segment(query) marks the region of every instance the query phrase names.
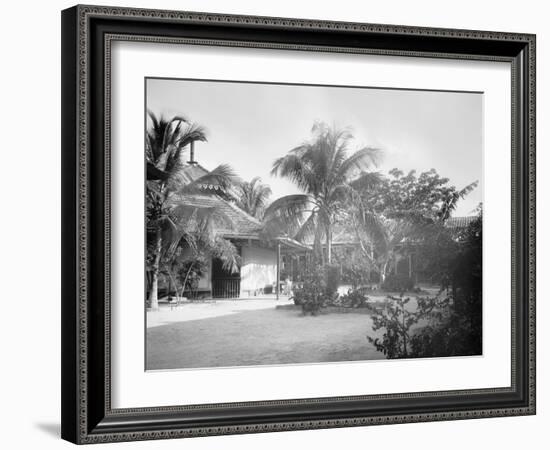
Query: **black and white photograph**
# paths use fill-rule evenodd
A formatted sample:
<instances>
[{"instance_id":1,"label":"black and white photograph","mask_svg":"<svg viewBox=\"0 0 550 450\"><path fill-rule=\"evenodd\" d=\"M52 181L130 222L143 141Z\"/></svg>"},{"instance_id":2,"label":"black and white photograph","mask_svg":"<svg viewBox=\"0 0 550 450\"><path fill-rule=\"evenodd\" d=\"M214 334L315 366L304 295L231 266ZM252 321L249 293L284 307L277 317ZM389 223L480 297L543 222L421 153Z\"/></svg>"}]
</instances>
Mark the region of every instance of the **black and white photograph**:
<instances>
[{"instance_id":1,"label":"black and white photograph","mask_svg":"<svg viewBox=\"0 0 550 450\"><path fill-rule=\"evenodd\" d=\"M548 439L550 390L537 380L548 378L550 330L543 322L550 314L550 287L544 277L550 270L550 202L544 199L550 188L550 151L550 133L545 125L550 118L550 30L544 1L505 2L470 0L444 4L435 0L300 2L293 0L107 0L97 4L34 0L4 3L2 28L4 69L2 75L4 123L2 190L3 320L0 329L2 348L2 449L64 450L89 443L106 449L265 450L388 450L540 449Z\"/></svg>"},{"instance_id":2,"label":"black and white photograph","mask_svg":"<svg viewBox=\"0 0 550 450\"><path fill-rule=\"evenodd\" d=\"M154 370L320 363L482 355L483 99L483 92L446 91L181 79L147 78L145 82L146 236L146 370Z\"/></svg>"}]
</instances>

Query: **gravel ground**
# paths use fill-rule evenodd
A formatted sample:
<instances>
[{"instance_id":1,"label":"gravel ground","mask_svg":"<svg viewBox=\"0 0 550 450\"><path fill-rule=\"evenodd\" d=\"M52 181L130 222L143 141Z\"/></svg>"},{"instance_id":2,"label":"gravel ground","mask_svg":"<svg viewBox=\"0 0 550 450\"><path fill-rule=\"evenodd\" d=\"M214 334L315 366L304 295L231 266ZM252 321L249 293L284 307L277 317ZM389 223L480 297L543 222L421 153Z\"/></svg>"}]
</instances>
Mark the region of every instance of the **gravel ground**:
<instances>
[{"instance_id":1,"label":"gravel ground","mask_svg":"<svg viewBox=\"0 0 550 450\"><path fill-rule=\"evenodd\" d=\"M187 304L173 310L168 309L147 313L147 370L166 369L217 367L368 360L384 358L366 339L367 333L373 335L371 328L372 323L369 315L352 313L305 316L294 310L275 309L275 305L292 303L287 300L270 300L259 300L220 301L213 303Z\"/></svg>"}]
</instances>

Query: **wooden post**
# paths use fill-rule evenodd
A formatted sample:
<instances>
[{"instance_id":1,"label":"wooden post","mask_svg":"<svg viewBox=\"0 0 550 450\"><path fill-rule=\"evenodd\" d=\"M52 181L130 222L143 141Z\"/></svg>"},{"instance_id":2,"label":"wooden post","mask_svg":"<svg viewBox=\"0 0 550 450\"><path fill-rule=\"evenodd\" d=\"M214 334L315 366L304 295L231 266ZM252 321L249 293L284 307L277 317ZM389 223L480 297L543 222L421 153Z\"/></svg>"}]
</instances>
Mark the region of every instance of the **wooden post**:
<instances>
[{"instance_id":1,"label":"wooden post","mask_svg":"<svg viewBox=\"0 0 550 450\"><path fill-rule=\"evenodd\" d=\"M410 253L408 256L409 274L409 278L412 278L412 256Z\"/></svg>"},{"instance_id":2,"label":"wooden post","mask_svg":"<svg viewBox=\"0 0 550 450\"><path fill-rule=\"evenodd\" d=\"M276 276L276 299L279 300L280 286L280 266L281 248L279 240L277 243L277 255Z\"/></svg>"}]
</instances>

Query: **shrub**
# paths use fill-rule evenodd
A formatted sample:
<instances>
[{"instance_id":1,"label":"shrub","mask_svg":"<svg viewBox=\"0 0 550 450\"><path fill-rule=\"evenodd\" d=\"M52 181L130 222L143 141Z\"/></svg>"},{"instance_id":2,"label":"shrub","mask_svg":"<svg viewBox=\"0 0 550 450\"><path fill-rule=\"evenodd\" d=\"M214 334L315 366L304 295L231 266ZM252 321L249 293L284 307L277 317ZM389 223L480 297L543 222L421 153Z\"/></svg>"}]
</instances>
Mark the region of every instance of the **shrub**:
<instances>
[{"instance_id":1,"label":"shrub","mask_svg":"<svg viewBox=\"0 0 550 450\"><path fill-rule=\"evenodd\" d=\"M359 290L355 290L349 289L347 294L335 299L331 304L335 306L350 308L360 308L368 306L368 297Z\"/></svg>"},{"instance_id":2,"label":"shrub","mask_svg":"<svg viewBox=\"0 0 550 450\"><path fill-rule=\"evenodd\" d=\"M425 327L420 330L411 337L411 357L429 357L480 355L482 351L481 336L481 330L477 330L473 329L469 320L453 311L452 310L448 317L441 321Z\"/></svg>"},{"instance_id":3,"label":"shrub","mask_svg":"<svg viewBox=\"0 0 550 450\"><path fill-rule=\"evenodd\" d=\"M392 273L387 276L385 280L382 284L382 289L389 292L401 292L412 291L414 287L414 280L410 277L406 275Z\"/></svg>"},{"instance_id":4,"label":"shrub","mask_svg":"<svg viewBox=\"0 0 550 450\"><path fill-rule=\"evenodd\" d=\"M327 294L326 272L322 267L317 266L305 274L302 285L294 288L293 293L293 299L295 304L301 306L304 314L310 313L315 316L319 311L327 302L329 298Z\"/></svg>"},{"instance_id":5,"label":"shrub","mask_svg":"<svg viewBox=\"0 0 550 450\"><path fill-rule=\"evenodd\" d=\"M294 291L294 304L301 306L304 315L309 314L315 315L319 312L321 308L325 306L328 300L324 290L318 288L318 284L311 282L304 282L302 287L299 288Z\"/></svg>"},{"instance_id":6,"label":"shrub","mask_svg":"<svg viewBox=\"0 0 550 450\"><path fill-rule=\"evenodd\" d=\"M411 354L415 357L428 357L466 355L478 355L482 353L482 221L480 212L479 217L461 232L459 251L450 261L447 276L447 292L452 301L447 315L440 320L436 321L415 334L411 343Z\"/></svg>"},{"instance_id":7,"label":"shrub","mask_svg":"<svg viewBox=\"0 0 550 450\"><path fill-rule=\"evenodd\" d=\"M375 331L381 329L385 330L381 339L367 336L367 340L374 345L377 351L382 352L388 359L397 358L405 358L416 354L416 347L419 341L414 339L415 333L412 332L412 327L417 324L420 320L441 319L441 310L448 306L448 299L439 299L436 297L417 298L417 307L415 311L410 311L406 306L410 301L409 297L404 298L402 293L399 297L388 296L386 306L384 310L376 311L374 308L371 316L373 323L372 330Z\"/></svg>"}]
</instances>

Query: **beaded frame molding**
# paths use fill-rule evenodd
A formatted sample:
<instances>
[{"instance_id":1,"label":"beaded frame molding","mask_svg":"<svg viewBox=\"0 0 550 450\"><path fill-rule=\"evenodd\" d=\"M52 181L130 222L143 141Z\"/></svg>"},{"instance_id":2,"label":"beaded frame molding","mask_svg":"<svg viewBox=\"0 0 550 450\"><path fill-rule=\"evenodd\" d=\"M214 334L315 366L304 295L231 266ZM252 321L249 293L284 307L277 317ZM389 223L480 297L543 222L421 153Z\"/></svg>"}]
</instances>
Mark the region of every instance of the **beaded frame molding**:
<instances>
[{"instance_id":1,"label":"beaded frame molding","mask_svg":"<svg viewBox=\"0 0 550 450\"><path fill-rule=\"evenodd\" d=\"M282 18L229 15L78 5L62 12L62 437L77 444L323 428L535 414L535 35ZM126 409L111 408L110 301L110 88L111 43L118 40L179 44L209 45L359 54L370 54L509 62L511 66L512 198L511 224L512 228L512 361L511 386L502 388L377 395Z\"/></svg>"}]
</instances>

